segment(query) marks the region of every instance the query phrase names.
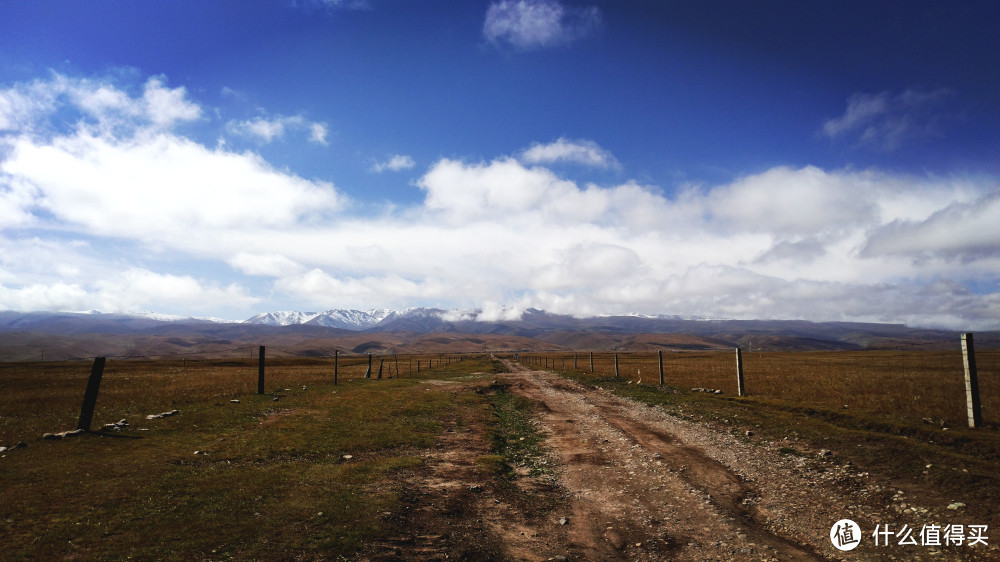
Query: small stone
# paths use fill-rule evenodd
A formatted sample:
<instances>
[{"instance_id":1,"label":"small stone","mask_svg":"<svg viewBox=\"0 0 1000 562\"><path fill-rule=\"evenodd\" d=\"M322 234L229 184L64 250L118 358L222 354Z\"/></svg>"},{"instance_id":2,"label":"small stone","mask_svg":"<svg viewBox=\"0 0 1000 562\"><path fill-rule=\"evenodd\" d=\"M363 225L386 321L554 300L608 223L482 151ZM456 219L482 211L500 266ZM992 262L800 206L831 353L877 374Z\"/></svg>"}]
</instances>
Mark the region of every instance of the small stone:
<instances>
[{"instance_id":1,"label":"small stone","mask_svg":"<svg viewBox=\"0 0 1000 562\"><path fill-rule=\"evenodd\" d=\"M718 389L714 391L714 394L720 395L723 394L723 391Z\"/></svg>"},{"instance_id":2,"label":"small stone","mask_svg":"<svg viewBox=\"0 0 1000 562\"><path fill-rule=\"evenodd\" d=\"M748 430L744 432L747 437L751 437L754 435L753 431L749 430Z\"/></svg>"},{"instance_id":3,"label":"small stone","mask_svg":"<svg viewBox=\"0 0 1000 562\"><path fill-rule=\"evenodd\" d=\"M953 510L957 510L962 509L966 507L966 504L965 504L961 502L955 502L948 505L946 509Z\"/></svg>"},{"instance_id":4,"label":"small stone","mask_svg":"<svg viewBox=\"0 0 1000 562\"><path fill-rule=\"evenodd\" d=\"M559 519L559 524L562 525L566 525L569 523L569 519L567 517L563 517Z\"/></svg>"},{"instance_id":5,"label":"small stone","mask_svg":"<svg viewBox=\"0 0 1000 562\"><path fill-rule=\"evenodd\" d=\"M832 451L831 451L827 449L821 449L819 453L819 456L827 457L828 456L832 456Z\"/></svg>"},{"instance_id":6,"label":"small stone","mask_svg":"<svg viewBox=\"0 0 1000 562\"><path fill-rule=\"evenodd\" d=\"M352 455L346 454L342 456L342 459L346 460L350 460L354 457Z\"/></svg>"},{"instance_id":7,"label":"small stone","mask_svg":"<svg viewBox=\"0 0 1000 562\"><path fill-rule=\"evenodd\" d=\"M278 397L274 397L273 400L275 402L279 401L279 398Z\"/></svg>"},{"instance_id":8,"label":"small stone","mask_svg":"<svg viewBox=\"0 0 1000 562\"><path fill-rule=\"evenodd\" d=\"M1 453L5 452L8 448L4 446L0 446L0 453Z\"/></svg>"},{"instance_id":9,"label":"small stone","mask_svg":"<svg viewBox=\"0 0 1000 562\"><path fill-rule=\"evenodd\" d=\"M232 403L237 404L241 403L239 399L233 399L229 401Z\"/></svg>"}]
</instances>

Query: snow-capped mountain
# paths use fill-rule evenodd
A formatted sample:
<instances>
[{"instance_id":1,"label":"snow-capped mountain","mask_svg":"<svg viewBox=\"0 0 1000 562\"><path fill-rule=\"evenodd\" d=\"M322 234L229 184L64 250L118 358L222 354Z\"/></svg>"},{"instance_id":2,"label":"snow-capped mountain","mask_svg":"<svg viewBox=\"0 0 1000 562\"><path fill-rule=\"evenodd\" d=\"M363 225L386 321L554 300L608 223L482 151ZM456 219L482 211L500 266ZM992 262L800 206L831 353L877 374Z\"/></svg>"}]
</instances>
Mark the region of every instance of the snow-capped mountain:
<instances>
[{"instance_id":1,"label":"snow-capped mountain","mask_svg":"<svg viewBox=\"0 0 1000 562\"><path fill-rule=\"evenodd\" d=\"M285 326L301 324L312 325L351 330L365 330L377 327L383 324L411 317L439 316L441 311L435 309L419 308L411 308L398 311L387 309L373 309L364 311L351 309L333 309L321 312L278 311L258 314L244 321L244 323L274 326Z\"/></svg>"},{"instance_id":2,"label":"snow-capped mountain","mask_svg":"<svg viewBox=\"0 0 1000 562\"><path fill-rule=\"evenodd\" d=\"M395 312L388 309L375 309L364 311L354 310L332 309L319 314L303 323L328 327L355 330L363 330L375 327Z\"/></svg>"},{"instance_id":3,"label":"snow-capped mountain","mask_svg":"<svg viewBox=\"0 0 1000 562\"><path fill-rule=\"evenodd\" d=\"M260 313L244 321L244 323L274 326L286 326L307 323L321 314L314 312L284 311L276 311L274 312Z\"/></svg>"}]
</instances>

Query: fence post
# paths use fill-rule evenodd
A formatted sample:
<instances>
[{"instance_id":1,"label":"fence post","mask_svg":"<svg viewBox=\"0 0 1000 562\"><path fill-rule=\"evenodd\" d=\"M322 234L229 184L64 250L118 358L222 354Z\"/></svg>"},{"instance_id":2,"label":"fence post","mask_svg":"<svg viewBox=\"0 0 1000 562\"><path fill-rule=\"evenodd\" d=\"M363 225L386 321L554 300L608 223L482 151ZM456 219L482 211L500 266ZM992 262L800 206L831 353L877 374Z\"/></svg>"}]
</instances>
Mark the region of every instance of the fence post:
<instances>
[{"instance_id":1,"label":"fence post","mask_svg":"<svg viewBox=\"0 0 1000 562\"><path fill-rule=\"evenodd\" d=\"M259 346L258 361L258 387L257 394L264 394L265 380L265 346Z\"/></svg>"},{"instance_id":2,"label":"fence post","mask_svg":"<svg viewBox=\"0 0 1000 562\"><path fill-rule=\"evenodd\" d=\"M338 383L338 372L339 354L339 350L335 350L334 376L334 384L337 385Z\"/></svg>"},{"instance_id":3,"label":"fence post","mask_svg":"<svg viewBox=\"0 0 1000 562\"><path fill-rule=\"evenodd\" d=\"M384 359L380 358L379 370L378 371L377 380L381 380L382 379L383 369Z\"/></svg>"},{"instance_id":4,"label":"fence post","mask_svg":"<svg viewBox=\"0 0 1000 562\"><path fill-rule=\"evenodd\" d=\"M594 361L593 352L590 352L590 372L593 373L594 373Z\"/></svg>"},{"instance_id":5,"label":"fence post","mask_svg":"<svg viewBox=\"0 0 1000 562\"><path fill-rule=\"evenodd\" d=\"M91 372L85 392L77 428L89 432L92 421L104 368L106 359L105 357L97 357L94 361Z\"/></svg>"},{"instance_id":6,"label":"fence post","mask_svg":"<svg viewBox=\"0 0 1000 562\"><path fill-rule=\"evenodd\" d=\"M371 378L372 366L372 356L369 352L368 357L368 365L366 373L364 378L366 379L370 379Z\"/></svg>"},{"instance_id":7,"label":"fence post","mask_svg":"<svg viewBox=\"0 0 1000 562\"><path fill-rule=\"evenodd\" d=\"M964 367L964 377L966 389L968 424L969 428L977 428L983 425L979 391L977 369L975 360L974 343L973 333L963 333L961 337Z\"/></svg>"},{"instance_id":8,"label":"fence post","mask_svg":"<svg viewBox=\"0 0 1000 562\"><path fill-rule=\"evenodd\" d=\"M664 384L663 357L662 354L662 350L658 350L658 358L659 380L659 384L662 385Z\"/></svg>"},{"instance_id":9,"label":"fence post","mask_svg":"<svg viewBox=\"0 0 1000 562\"><path fill-rule=\"evenodd\" d=\"M574 354L574 362L573 366L574 370L577 370L578 366L577 365L577 354Z\"/></svg>"},{"instance_id":10,"label":"fence post","mask_svg":"<svg viewBox=\"0 0 1000 562\"><path fill-rule=\"evenodd\" d=\"M619 368L618 355L616 352L614 356L615 377L619 379Z\"/></svg>"},{"instance_id":11,"label":"fence post","mask_svg":"<svg viewBox=\"0 0 1000 562\"><path fill-rule=\"evenodd\" d=\"M744 396L745 394L743 362L742 359L741 350L738 346L736 349L737 374L738 396Z\"/></svg>"}]
</instances>

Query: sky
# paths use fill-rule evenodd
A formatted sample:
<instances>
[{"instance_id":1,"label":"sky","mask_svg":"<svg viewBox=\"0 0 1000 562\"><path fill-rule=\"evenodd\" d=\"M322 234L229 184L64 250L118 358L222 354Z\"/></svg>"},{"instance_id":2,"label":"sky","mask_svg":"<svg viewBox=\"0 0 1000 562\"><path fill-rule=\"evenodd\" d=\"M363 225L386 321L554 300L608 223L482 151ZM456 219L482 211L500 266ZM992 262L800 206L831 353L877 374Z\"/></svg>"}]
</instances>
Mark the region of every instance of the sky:
<instances>
[{"instance_id":1,"label":"sky","mask_svg":"<svg viewBox=\"0 0 1000 562\"><path fill-rule=\"evenodd\" d=\"M658 314L716 318L883 322L964 330L1000 329L1000 36L1000 4L995 2L558 0L239 0L150 2L4 0L0 2L0 309L163 313L239 320L267 311L427 307L466 310L480 320L515 318L528 307L569 315Z\"/></svg>"}]
</instances>

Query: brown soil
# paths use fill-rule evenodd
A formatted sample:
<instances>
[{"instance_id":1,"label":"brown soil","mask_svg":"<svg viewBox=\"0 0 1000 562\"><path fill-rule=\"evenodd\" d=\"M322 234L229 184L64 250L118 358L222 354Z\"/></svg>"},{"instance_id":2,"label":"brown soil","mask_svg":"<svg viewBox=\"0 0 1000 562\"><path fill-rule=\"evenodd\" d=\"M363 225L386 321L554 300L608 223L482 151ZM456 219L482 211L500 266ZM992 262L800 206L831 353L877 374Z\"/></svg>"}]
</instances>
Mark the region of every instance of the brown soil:
<instances>
[{"instance_id":1,"label":"brown soil","mask_svg":"<svg viewBox=\"0 0 1000 562\"><path fill-rule=\"evenodd\" d=\"M852 518L870 533L876 524L929 523L942 514L931 509L905 520L881 499L885 490L849 467L828 465L820 459L778 454L779 444L756 443L698 422L681 420L596 387L579 384L545 371L531 371L517 364L507 364L512 372L501 375L512 391L538 404L537 424L545 436L558 475L549 480L524 476L511 483L491 476L481 460L490 453L481 424L452 419L440 443L428 453L420 473L402 484L403 512L385 515L399 532L373 546L364 557L379 560L507 559L528 560L712 560L911 559L918 557L945 559L997 555L996 549L975 551L889 546L880 550L870 546L846 553L834 549L829 540L830 527L839 519Z\"/></svg>"}]
</instances>

